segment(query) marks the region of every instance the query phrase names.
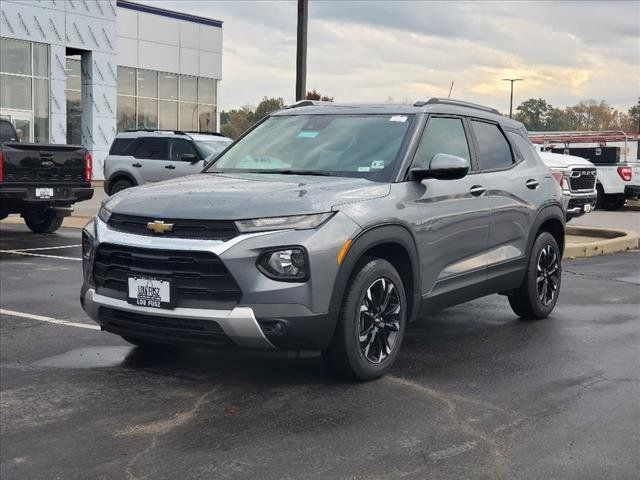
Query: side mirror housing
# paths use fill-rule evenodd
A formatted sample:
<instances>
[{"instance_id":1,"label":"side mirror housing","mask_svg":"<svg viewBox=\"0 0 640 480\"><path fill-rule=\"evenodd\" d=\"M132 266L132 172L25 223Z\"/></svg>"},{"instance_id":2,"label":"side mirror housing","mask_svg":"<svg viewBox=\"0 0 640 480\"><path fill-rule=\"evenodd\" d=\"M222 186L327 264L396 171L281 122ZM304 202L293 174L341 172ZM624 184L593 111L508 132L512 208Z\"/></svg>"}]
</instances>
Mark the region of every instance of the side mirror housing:
<instances>
[{"instance_id":1,"label":"side mirror housing","mask_svg":"<svg viewBox=\"0 0 640 480\"><path fill-rule=\"evenodd\" d=\"M444 180L451 180L463 178L468 174L469 168L469 162L465 159L451 154L437 153L432 159L428 169L420 168L411 169L410 173L413 178L420 181L426 178L434 178Z\"/></svg>"},{"instance_id":2,"label":"side mirror housing","mask_svg":"<svg viewBox=\"0 0 640 480\"><path fill-rule=\"evenodd\" d=\"M200 160L195 154L191 153L184 153L186 154L182 154L180 158L182 162L183 161L187 161L193 163L195 163Z\"/></svg>"}]
</instances>

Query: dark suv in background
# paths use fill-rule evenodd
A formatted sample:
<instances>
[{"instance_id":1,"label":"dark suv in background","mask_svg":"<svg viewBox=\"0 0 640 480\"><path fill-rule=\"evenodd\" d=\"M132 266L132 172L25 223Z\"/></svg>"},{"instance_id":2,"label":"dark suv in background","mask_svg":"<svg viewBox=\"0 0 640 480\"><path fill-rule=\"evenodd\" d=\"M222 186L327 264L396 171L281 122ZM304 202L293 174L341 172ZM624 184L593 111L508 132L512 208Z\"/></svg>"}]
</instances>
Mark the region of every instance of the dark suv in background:
<instances>
[{"instance_id":1,"label":"dark suv in background","mask_svg":"<svg viewBox=\"0 0 640 480\"><path fill-rule=\"evenodd\" d=\"M545 318L554 308L560 291L564 230L561 187L533 148L522 125L488 108L451 100L433 99L411 105L365 105L319 104L307 100L265 118L206 167L202 174L122 191L103 203L98 216L83 231L84 284L80 295L84 309L103 329L118 334L134 344L180 343L195 345L232 345L250 348L321 351L329 366L356 379L372 379L386 372L396 360L407 325L437 309L494 293L504 294L516 314L527 319Z\"/></svg>"}]
</instances>

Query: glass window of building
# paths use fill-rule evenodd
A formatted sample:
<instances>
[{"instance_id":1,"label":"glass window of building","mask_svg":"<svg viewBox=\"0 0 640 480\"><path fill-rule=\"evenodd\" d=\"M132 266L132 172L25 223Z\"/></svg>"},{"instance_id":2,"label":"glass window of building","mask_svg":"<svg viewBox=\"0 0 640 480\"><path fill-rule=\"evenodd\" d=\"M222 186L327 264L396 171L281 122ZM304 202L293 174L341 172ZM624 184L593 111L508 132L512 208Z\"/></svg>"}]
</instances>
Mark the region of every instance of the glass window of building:
<instances>
[{"instance_id":1,"label":"glass window of building","mask_svg":"<svg viewBox=\"0 0 640 480\"><path fill-rule=\"evenodd\" d=\"M124 67L118 66L117 71L117 91L118 95L127 95L136 96L136 68Z\"/></svg>"},{"instance_id":2,"label":"glass window of building","mask_svg":"<svg viewBox=\"0 0 640 480\"><path fill-rule=\"evenodd\" d=\"M194 77L182 75L180 77L180 100L186 102L197 102L197 77Z\"/></svg>"},{"instance_id":3,"label":"glass window of building","mask_svg":"<svg viewBox=\"0 0 640 480\"><path fill-rule=\"evenodd\" d=\"M158 72L155 71L138 69L137 74L137 95L140 97L154 98L158 98Z\"/></svg>"},{"instance_id":4,"label":"glass window of building","mask_svg":"<svg viewBox=\"0 0 640 480\"><path fill-rule=\"evenodd\" d=\"M142 98L138 98L137 102L138 106L137 123L139 128L158 129L158 101L154 99Z\"/></svg>"},{"instance_id":5,"label":"glass window of building","mask_svg":"<svg viewBox=\"0 0 640 480\"><path fill-rule=\"evenodd\" d=\"M45 79L34 78L33 90L34 96L34 143L49 143L49 81Z\"/></svg>"},{"instance_id":6,"label":"glass window of building","mask_svg":"<svg viewBox=\"0 0 640 480\"><path fill-rule=\"evenodd\" d=\"M0 45L0 72L31 76L32 72L31 42L11 39L7 38L2 38Z\"/></svg>"},{"instance_id":7,"label":"glass window of building","mask_svg":"<svg viewBox=\"0 0 640 480\"><path fill-rule=\"evenodd\" d=\"M161 100L159 103L159 128L166 130L176 130L178 127L178 102Z\"/></svg>"},{"instance_id":8,"label":"glass window of building","mask_svg":"<svg viewBox=\"0 0 640 480\"><path fill-rule=\"evenodd\" d=\"M132 96L117 95L117 130L122 131L128 129L136 129L136 98Z\"/></svg>"},{"instance_id":9,"label":"glass window of building","mask_svg":"<svg viewBox=\"0 0 640 480\"><path fill-rule=\"evenodd\" d=\"M216 128L215 107L212 105L199 105L199 126L198 131L203 132L215 132Z\"/></svg>"},{"instance_id":10,"label":"glass window of building","mask_svg":"<svg viewBox=\"0 0 640 480\"><path fill-rule=\"evenodd\" d=\"M198 105L194 103L186 103L180 102L180 122L179 126L180 130L187 131L197 131L198 116Z\"/></svg>"},{"instance_id":11,"label":"glass window of building","mask_svg":"<svg viewBox=\"0 0 640 480\"><path fill-rule=\"evenodd\" d=\"M215 81L214 79L198 77L198 103L203 104L213 104L215 103L214 99Z\"/></svg>"},{"instance_id":12,"label":"glass window of building","mask_svg":"<svg viewBox=\"0 0 640 480\"><path fill-rule=\"evenodd\" d=\"M81 61L78 55L66 58L66 86L65 91L67 120L66 141L70 144L82 144L82 132L81 128L82 124L81 119L82 114L81 101Z\"/></svg>"},{"instance_id":13,"label":"glass window of building","mask_svg":"<svg viewBox=\"0 0 640 480\"><path fill-rule=\"evenodd\" d=\"M159 98L166 100L178 100L178 75L174 74L161 72L159 75Z\"/></svg>"},{"instance_id":14,"label":"glass window of building","mask_svg":"<svg viewBox=\"0 0 640 480\"><path fill-rule=\"evenodd\" d=\"M32 110L31 85L32 81L31 77L0 74L0 81L1 85L0 104L2 108L11 109Z\"/></svg>"},{"instance_id":15,"label":"glass window of building","mask_svg":"<svg viewBox=\"0 0 640 480\"><path fill-rule=\"evenodd\" d=\"M32 43L33 51L33 76L38 77L49 78L49 49L47 45L38 43Z\"/></svg>"}]
</instances>

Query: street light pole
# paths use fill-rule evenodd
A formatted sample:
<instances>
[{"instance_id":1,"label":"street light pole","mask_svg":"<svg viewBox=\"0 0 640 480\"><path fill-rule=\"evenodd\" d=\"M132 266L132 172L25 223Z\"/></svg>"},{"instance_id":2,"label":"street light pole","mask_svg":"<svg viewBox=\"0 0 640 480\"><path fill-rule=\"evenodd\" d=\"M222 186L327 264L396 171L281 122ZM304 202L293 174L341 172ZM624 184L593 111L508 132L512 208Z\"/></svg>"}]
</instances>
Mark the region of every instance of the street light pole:
<instances>
[{"instance_id":1,"label":"street light pole","mask_svg":"<svg viewBox=\"0 0 640 480\"><path fill-rule=\"evenodd\" d=\"M509 118L512 118L513 102L513 86L514 82L524 80L521 78L514 78L512 79L501 79L504 81L509 81L510 83L510 101Z\"/></svg>"},{"instance_id":2,"label":"street light pole","mask_svg":"<svg viewBox=\"0 0 640 480\"><path fill-rule=\"evenodd\" d=\"M306 82L307 36L308 10L308 0L298 0L297 9L297 45L296 68L296 101L303 100L306 96Z\"/></svg>"}]
</instances>

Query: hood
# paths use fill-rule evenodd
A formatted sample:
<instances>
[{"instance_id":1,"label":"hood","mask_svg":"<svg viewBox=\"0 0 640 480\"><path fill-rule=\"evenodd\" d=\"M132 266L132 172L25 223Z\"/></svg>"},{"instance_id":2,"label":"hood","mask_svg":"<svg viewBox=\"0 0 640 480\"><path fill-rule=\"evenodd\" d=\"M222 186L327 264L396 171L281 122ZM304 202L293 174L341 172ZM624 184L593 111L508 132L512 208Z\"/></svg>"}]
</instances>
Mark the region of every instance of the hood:
<instances>
[{"instance_id":1,"label":"hood","mask_svg":"<svg viewBox=\"0 0 640 480\"><path fill-rule=\"evenodd\" d=\"M595 168L594 164L587 160L581 157L571 155L567 155L549 152L539 152L539 154L544 163L550 168L564 169L575 166Z\"/></svg>"},{"instance_id":2,"label":"hood","mask_svg":"<svg viewBox=\"0 0 640 480\"><path fill-rule=\"evenodd\" d=\"M115 213L163 218L209 219L232 220L328 212L344 204L363 201L389 195L390 185L359 178L264 174L199 174L125 190L115 195L105 202L106 207Z\"/></svg>"}]
</instances>

